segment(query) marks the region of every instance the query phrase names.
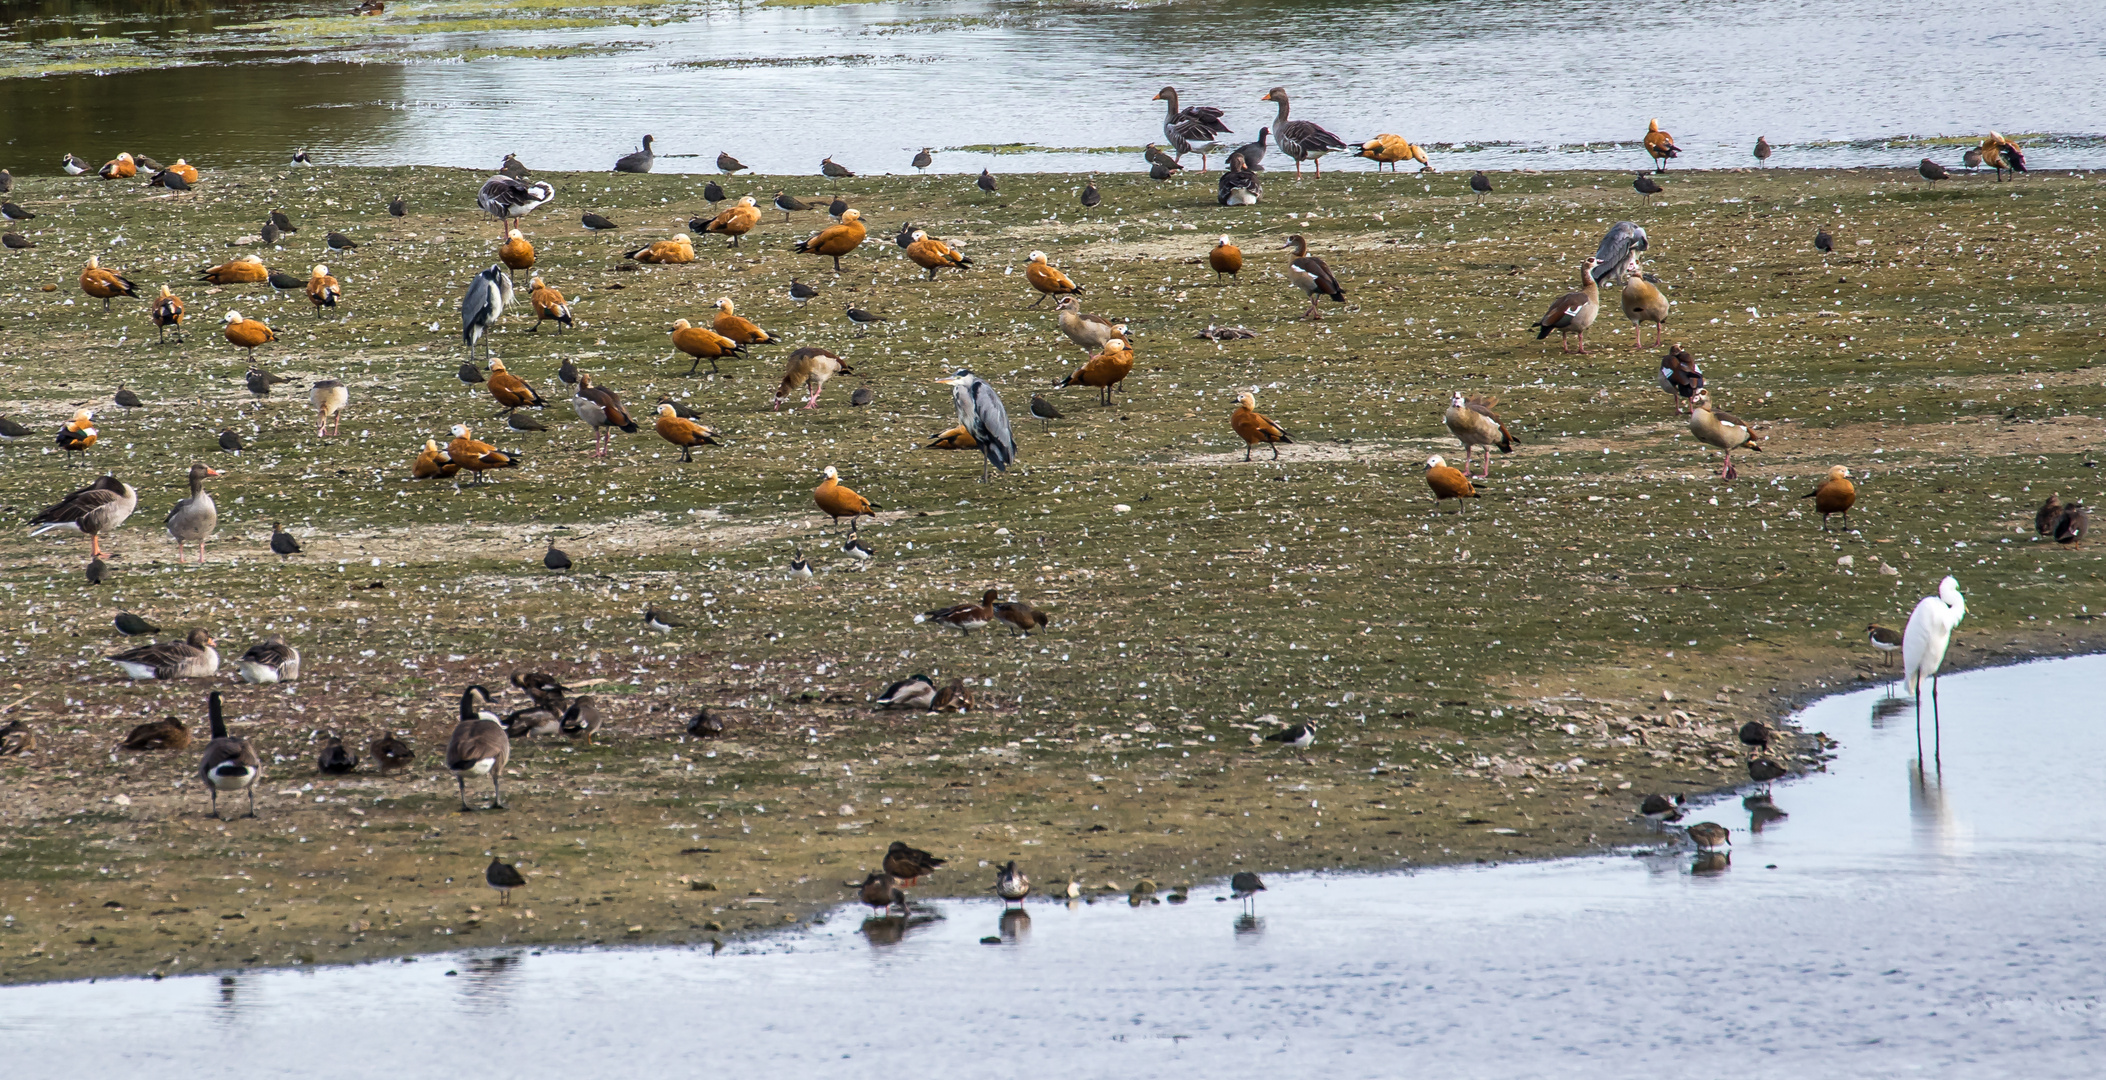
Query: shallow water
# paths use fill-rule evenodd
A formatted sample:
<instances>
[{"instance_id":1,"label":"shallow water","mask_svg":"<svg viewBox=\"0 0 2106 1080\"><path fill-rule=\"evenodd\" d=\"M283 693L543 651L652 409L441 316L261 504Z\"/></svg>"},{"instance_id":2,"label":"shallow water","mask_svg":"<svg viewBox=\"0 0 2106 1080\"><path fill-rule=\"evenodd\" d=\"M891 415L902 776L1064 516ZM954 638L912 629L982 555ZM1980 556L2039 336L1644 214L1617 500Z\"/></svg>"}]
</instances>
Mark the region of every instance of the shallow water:
<instances>
[{"instance_id":1,"label":"shallow water","mask_svg":"<svg viewBox=\"0 0 2106 1080\"><path fill-rule=\"evenodd\" d=\"M1133 147L1160 139L1161 107L1149 97L1168 81L1194 102L1225 108L1238 146L1273 118L1264 90L1285 84L1300 115L1355 141L1383 131L1468 152L1435 154L1442 169L1643 168L1637 139L1656 115L1687 151L1675 167L1746 166L1757 134L1779 146L1772 166L1908 165L1928 154L1957 167L1961 147L1924 145L1922 138L2023 132L2034 168L2106 167L2106 84L2095 77L2106 43L2106 6L2079 0L2016 0L1992 6L1957 0L1694 0L1634 17L1622 0L1211 0L1131 5L978 1L787 8L721 4L656 9L635 25L405 34L365 21L340 39L276 38L244 22L288 13L278 5L115 4L145 13L97 24L75 3L1 23L0 44L40 43L14 60L71 56L65 43L90 34L182 63L268 55L270 62L0 80L0 115L38 120L12 126L0 151L15 173L52 172L67 151L101 162L123 148L215 167L277 163L302 146L326 163L494 166L508 151L543 169L605 169L647 130L660 138L661 171L708 171L722 149L765 173L813 174L827 154L862 172L905 172L916 147L937 146L937 172L1145 170ZM577 51L569 56L485 56L491 50ZM1017 154L944 150L1020 143ZM397 4L404 20L433 9Z\"/></svg>"},{"instance_id":2,"label":"shallow water","mask_svg":"<svg viewBox=\"0 0 2106 1080\"><path fill-rule=\"evenodd\" d=\"M602 1075L611 1060L627 1075L683 1075L701 1068L753 1075L830 1076L911 1070L915 1076L1022 1075L1051 1066L1073 1075L1261 1068L1273 1076L1624 1077L1646 1070L1710 1077L2092 1077L2106 1045L2106 975L2097 898L2106 884L2095 768L2106 739L2097 705L2042 709L2038 702L2096 702L2106 684L2106 656L1969 673L1944 680L1937 757L1923 770L1908 706L1874 689L1817 702L1798 719L1843 741L1831 771L1778 787L1764 828L1738 797L1692 814L1735 830L1730 867L1700 874L1687 850L1385 875L1277 875L1249 918L1205 887L1186 905L1030 903L1023 926L990 901L940 901L922 906L905 932L844 905L821 926L725 950L641 949L537 954L516 950L346 968L0 989L0 1041L19 1075L450 1076L493 1053L513 1076Z\"/></svg>"}]
</instances>

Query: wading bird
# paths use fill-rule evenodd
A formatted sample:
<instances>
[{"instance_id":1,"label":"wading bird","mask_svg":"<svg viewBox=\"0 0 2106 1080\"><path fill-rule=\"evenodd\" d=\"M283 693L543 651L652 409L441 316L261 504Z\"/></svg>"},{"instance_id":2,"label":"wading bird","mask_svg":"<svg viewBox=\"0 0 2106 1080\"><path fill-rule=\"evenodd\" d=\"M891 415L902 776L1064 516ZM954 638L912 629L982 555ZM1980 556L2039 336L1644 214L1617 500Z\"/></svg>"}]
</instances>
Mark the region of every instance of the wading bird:
<instances>
[{"instance_id":1,"label":"wading bird","mask_svg":"<svg viewBox=\"0 0 2106 1080\"><path fill-rule=\"evenodd\" d=\"M501 264L493 264L472 279L464 295L461 308L462 335L469 359L474 360L476 344L483 343L485 357L491 354L486 340L514 296L512 279Z\"/></svg>"},{"instance_id":2,"label":"wading bird","mask_svg":"<svg viewBox=\"0 0 2106 1080\"><path fill-rule=\"evenodd\" d=\"M983 483L991 482L991 471L1006 471L1017 453L1006 410L994 389L968 369L960 368L952 376L937 381L952 387L957 421L972 437L983 455Z\"/></svg>"},{"instance_id":3,"label":"wading bird","mask_svg":"<svg viewBox=\"0 0 2106 1080\"><path fill-rule=\"evenodd\" d=\"M1938 676L1955 630L1966 614L1966 604L1955 577L1949 576L1942 578L1937 595L1923 597L1912 612L1903 633L1904 685L1916 700L1916 710L1919 720L1921 708L1921 682L1927 677L1931 680L1935 719Z\"/></svg>"},{"instance_id":4,"label":"wading bird","mask_svg":"<svg viewBox=\"0 0 2106 1080\"><path fill-rule=\"evenodd\" d=\"M1867 642L1882 655L1882 666L1890 666L1893 655L1901 650L1904 642L1902 633L1874 623L1866 625Z\"/></svg>"}]
</instances>

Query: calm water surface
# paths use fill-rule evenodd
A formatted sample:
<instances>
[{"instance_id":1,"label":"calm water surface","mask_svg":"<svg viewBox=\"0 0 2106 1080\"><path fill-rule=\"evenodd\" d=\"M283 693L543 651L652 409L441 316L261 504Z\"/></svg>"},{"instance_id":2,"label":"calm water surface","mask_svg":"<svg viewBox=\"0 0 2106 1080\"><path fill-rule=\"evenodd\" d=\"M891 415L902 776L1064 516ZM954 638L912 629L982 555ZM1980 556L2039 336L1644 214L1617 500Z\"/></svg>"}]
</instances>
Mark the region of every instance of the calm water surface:
<instances>
[{"instance_id":1,"label":"calm water surface","mask_svg":"<svg viewBox=\"0 0 2106 1080\"><path fill-rule=\"evenodd\" d=\"M513 1076L686 1075L804 1076L1241 1075L1352 1077L2094 1077L2106 1053L2106 929L2098 915L2106 881L2096 763L2106 751L2106 656L1978 672L1945 680L1939 759L1923 768L1910 714L1876 689L1818 702L1799 719L1844 743L1830 772L1777 788L1773 814L1731 799L1695 813L1735 830L1730 868L1699 873L1685 851L1389 875L1275 877L1250 919L1207 887L1184 906L1030 904L1023 925L990 902L932 902L901 935L846 905L817 928L725 950L647 949L535 954L512 950L338 969L0 990L0 1037L13 1076L450 1077L490 1054Z\"/></svg>"},{"instance_id":2,"label":"calm water surface","mask_svg":"<svg viewBox=\"0 0 2106 1080\"><path fill-rule=\"evenodd\" d=\"M766 173L812 174L827 154L861 172L905 172L914 149L1026 144L1028 153L938 152L939 172L1145 169L1138 154L1105 150L1160 140L1161 106L1148 99L1165 82L1226 111L1239 144L1273 119L1265 89L1285 84L1301 115L1356 141L1384 131L1468 151L1435 157L1442 168L1642 168L1636 139L1655 115L1681 140L1684 167L1745 166L1757 134L1781 147L1772 165L1907 165L1928 153L1957 166L1960 148L1923 146L1919 138L2025 132L2035 167L2106 167L2106 5L2087 0L1697 0L1647 7L1640 19L1626 0L1202 0L1129 5L957 1L797 8L697 4L691 17L656 25L382 36L260 63L0 80L0 114L11 118L0 153L17 174L52 171L67 151L101 162L123 149L187 158L204 167L277 163L302 146L323 162L491 167L509 151L540 168L603 169L650 131L658 143L661 170L707 171L721 148ZM1 23L0 45L130 33L188 61L233 57L247 19L350 8L143 4L144 15L97 24L75 3ZM493 48L587 49L586 56L444 60Z\"/></svg>"}]
</instances>

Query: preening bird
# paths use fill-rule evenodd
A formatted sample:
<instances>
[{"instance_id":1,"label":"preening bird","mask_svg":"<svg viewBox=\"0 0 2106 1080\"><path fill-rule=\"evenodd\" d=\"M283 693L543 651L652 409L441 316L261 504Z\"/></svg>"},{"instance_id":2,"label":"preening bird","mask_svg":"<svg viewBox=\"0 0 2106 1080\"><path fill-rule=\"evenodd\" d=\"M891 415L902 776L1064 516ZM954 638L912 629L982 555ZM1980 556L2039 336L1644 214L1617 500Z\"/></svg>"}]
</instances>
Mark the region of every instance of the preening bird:
<instances>
[{"instance_id":1,"label":"preening bird","mask_svg":"<svg viewBox=\"0 0 2106 1080\"><path fill-rule=\"evenodd\" d=\"M754 197L746 196L708 221L702 228L702 232L731 236L730 246L739 247L740 238L759 223L761 215Z\"/></svg>"},{"instance_id":2,"label":"preening bird","mask_svg":"<svg viewBox=\"0 0 2106 1080\"><path fill-rule=\"evenodd\" d=\"M1347 143L1320 125L1304 120L1291 120L1289 99L1284 87L1274 87L1259 99L1274 101L1278 106L1277 115L1270 129L1281 150L1296 161L1296 176L1300 175L1301 163L1306 160L1313 162L1316 174L1320 177L1320 157L1327 153L1347 149Z\"/></svg>"},{"instance_id":3,"label":"preening bird","mask_svg":"<svg viewBox=\"0 0 2106 1080\"><path fill-rule=\"evenodd\" d=\"M926 711L933 706L936 688L926 674L916 674L906 679L891 683L883 689L875 700L875 704L882 709L910 709Z\"/></svg>"},{"instance_id":4,"label":"preening bird","mask_svg":"<svg viewBox=\"0 0 2106 1080\"><path fill-rule=\"evenodd\" d=\"M677 265L691 263L696 259L691 240L685 233L679 233L668 239L658 241L626 252L624 256L641 263L657 265Z\"/></svg>"},{"instance_id":5,"label":"preening bird","mask_svg":"<svg viewBox=\"0 0 2106 1080\"><path fill-rule=\"evenodd\" d=\"M1993 130L1981 143L1979 152L1983 161L1996 169L1997 179L2001 183L2005 171L2012 171L2014 178L2017 173L2027 171L2024 155L2018 146Z\"/></svg>"},{"instance_id":6,"label":"preening bird","mask_svg":"<svg viewBox=\"0 0 2106 1080\"><path fill-rule=\"evenodd\" d=\"M513 282L502 264L493 264L470 281L464 296L461 308L462 335L469 359L474 360L476 344L485 343L485 356L490 355L486 339L513 298Z\"/></svg>"},{"instance_id":7,"label":"preening bird","mask_svg":"<svg viewBox=\"0 0 2106 1080\"><path fill-rule=\"evenodd\" d=\"M1321 319L1317 297L1322 296L1339 303L1345 303L1345 296L1330 268L1322 259L1308 254L1308 244L1303 236L1291 235L1282 246L1296 252L1287 267L1289 280L1309 297L1309 306L1302 317L1313 320Z\"/></svg>"},{"instance_id":8,"label":"preening bird","mask_svg":"<svg viewBox=\"0 0 2106 1080\"><path fill-rule=\"evenodd\" d=\"M1928 677L1932 682L1932 697L1935 707L1938 674L1949 648L1953 632L1966 615L1966 604L1955 577L1947 576L1941 580L1937 595L1923 597L1912 612L1903 633L1904 686L1917 700L1917 712L1920 719L1921 681Z\"/></svg>"},{"instance_id":9,"label":"preening bird","mask_svg":"<svg viewBox=\"0 0 2106 1080\"><path fill-rule=\"evenodd\" d=\"M99 440L99 433L92 421L92 411L80 408L57 432L54 441L64 453L69 464L75 461L85 462L85 455Z\"/></svg>"},{"instance_id":10,"label":"preening bird","mask_svg":"<svg viewBox=\"0 0 2106 1080\"><path fill-rule=\"evenodd\" d=\"M270 685L298 680L301 668L301 657L298 649L286 642L282 635L274 633L252 646L236 661L237 677L243 682L254 685Z\"/></svg>"},{"instance_id":11,"label":"preening bird","mask_svg":"<svg viewBox=\"0 0 2106 1080\"><path fill-rule=\"evenodd\" d=\"M330 274L327 265L315 264L311 269L310 277L304 282L305 291L313 306L317 319L324 307L335 309L342 296L342 290L338 279Z\"/></svg>"},{"instance_id":12,"label":"preening bird","mask_svg":"<svg viewBox=\"0 0 2106 1080\"><path fill-rule=\"evenodd\" d=\"M412 478L419 480L439 478L450 478L456 475L460 466L452 462L449 456L437 444L435 440L428 439L413 460L411 470Z\"/></svg>"},{"instance_id":13,"label":"preening bird","mask_svg":"<svg viewBox=\"0 0 2106 1080\"><path fill-rule=\"evenodd\" d=\"M991 470L1006 471L1017 453L1006 410L994 389L968 369L960 368L952 376L937 381L952 386L957 421L972 437L983 455L983 483L991 482Z\"/></svg>"},{"instance_id":14,"label":"preening bird","mask_svg":"<svg viewBox=\"0 0 2106 1080\"><path fill-rule=\"evenodd\" d=\"M1653 160L1655 172L1666 172L1666 162L1680 155L1681 150L1676 144L1671 134L1661 129L1656 119L1649 121L1648 131L1644 137L1643 144L1646 151Z\"/></svg>"},{"instance_id":15,"label":"preening bird","mask_svg":"<svg viewBox=\"0 0 2106 1080\"><path fill-rule=\"evenodd\" d=\"M1708 391L1700 389L1692 396L1689 423L1690 431L1698 440L1724 451L1725 461L1720 477L1728 482L1738 477L1731 455L1734 450L1743 448L1760 452L1759 437L1752 425L1731 414L1712 408Z\"/></svg>"},{"instance_id":16,"label":"preening bird","mask_svg":"<svg viewBox=\"0 0 2106 1080\"><path fill-rule=\"evenodd\" d=\"M1450 405L1444 414L1444 423L1462 444L1466 455L1466 475L1473 465L1478 449L1483 450L1484 477L1489 478L1492 449L1496 447L1502 454L1511 452L1514 440L1508 428L1494 410L1497 402L1496 396L1467 397L1460 391L1454 391Z\"/></svg>"},{"instance_id":17,"label":"preening bird","mask_svg":"<svg viewBox=\"0 0 2106 1080\"><path fill-rule=\"evenodd\" d=\"M1823 531L1828 531L1830 515L1842 515L1845 531L1849 529L1848 513L1856 501L1856 489L1849 477L1849 470L1844 465L1834 465L1828 470L1826 478L1816 489L1801 497L1815 500L1815 510L1821 514Z\"/></svg>"},{"instance_id":18,"label":"preening bird","mask_svg":"<svg viewBox=\"0 0 2106 1080\"><path fill-rule=\"evenodd\" d=\"M971 266L972 261L944 241L930 237L921 229L912 233L913 241L906 249L908 259L926 270L929 280L934 280L938 270L946 268L965 269Z\"/></svg>"},{"instance_id":19,"label":"preening bird","mask_svg":"<svg viewBox=\"0 0 2106 1080\"><path fill-rule=\"evenodd\" d=\"M1590 272L1596 282L1606 284L1623 284L1637 268L1637 253L1647 251L1649 242L1645 230L1632 221L1618 221L1606 232L1598 245L1595 260L1596 264Z\"/></svg>"},{"instance_id":20,"label":"preening bird","mask_svg":"<svg viewBox=\"0 0 2106 1080\"><path fill-rule=\"evenodd\" d=\"M268 281L270 273L259 256L248 255L208 268L200 273L201 280L212 285L250 284Z\"/></svg>"},{"instance_id":21,"label":"preening bird","mask_svg":"<svg viewBox=\"0 0 2106 1080\"><path fill-rule=\"evenodd\" d=\"M1273 459L1279 460L1278 444L1296 441L1274 422L1257 411L1254 392L1244 392L1238 396L1237 403L1229 418L1231 427L1246 444L1246 462L1251 461L1254 446L1263 442L1271 447Z\"/></svg>"},{"instance_id":22,"label":"preening bird","mask_svg":"<svg viewBox=\"0 0 2106 1080\"><path fill-rule=\"evenodd\" d=\"M1383 164L1388 164L1391 172L1395 172L1399 163L1408 160L1414 160L1420 163L1423 171L1430 171L1431 167L1423 149L1403 138L1393 134L1379 134L1374 138L1363 142L1356 151L1354 156L1376 161L1379 172Z\"/></svg>"},{"instance_id":23,"label":"preening bird","mask_svg":"<svg viewBox=\"0 0 2106 1080\"><path fill-rule=\"evenodd\" d=\"M1207 150L1224 134L1233 133L1225 123L1223 110L1209 106L1180 107L1178 92L1172 86L1165 86L1151 100L1165 101L1167 114L1162 127L1165 138L1180 159L1186 153L1198 152L1202 159L1202 172L1207 169Z\"/></svg>"},{"instance_id":24,"label":"preening bird","mask_svg":"<svg viewBox=\"0 0 2106 1080\"><path fill-rule=\"evenodd\" d=\"M1461 515L1464 505L1461 500L1468 498L1478 498L1479 494L1468 477L1449 466L1441 456L1435 455L1427 459L1424 478L1436 501L1437 513L1441 503L1449 499L1457 500L1457 513Z\"/></svg>"},{"instance_id":25,"label":"preening bird","mask_svg":"<svg viewBox=\"0 0 2106 1080\"><path fill-rule=\"evenodd\" d=\"M555 189L547 182L532 182L504 175L491 176L478 192L477 203L485 211L497 219L501 237L511 229L510 223L523 218L535 209L553 200Z\"/></svg>"},{"instance_id":26,"label":"preening bird","mask_svg":"<svg viewBox=\"0 0 2106 1080\"><path fill-rule=\"evenodd\" d=\"M1704 376L1693 356L1679 342L1671 345L1669 355L1662 358L1658 374L1658 382L1662 389L1674 398L1678 415L1683 412L1685 403L1691 401L1704 384Z\"/></svg>"},{"instance_id":27,"label":"preening bird","mask_svg":"<svg viewBox=\"0 0 2106 1080\"><path fill-rule=\"evenodd\" d=\"M1641 270L1634 253L1630 258L1620 298L1623 314L1634 324L1634 349L1643 349L1643 325L1648 321L1655 325L1655 347L1659 346L1664 336L1664 324L1670 313L1669 305L1661 289Z\"/></svg>"}]
</instances>

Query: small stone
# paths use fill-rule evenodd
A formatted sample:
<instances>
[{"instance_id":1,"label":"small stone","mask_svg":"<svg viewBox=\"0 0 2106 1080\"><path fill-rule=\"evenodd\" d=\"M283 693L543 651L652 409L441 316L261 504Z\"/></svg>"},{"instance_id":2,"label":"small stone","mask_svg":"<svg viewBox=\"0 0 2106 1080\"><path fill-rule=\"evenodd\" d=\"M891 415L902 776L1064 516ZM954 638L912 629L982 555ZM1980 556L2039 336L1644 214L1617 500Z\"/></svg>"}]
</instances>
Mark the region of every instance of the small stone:
<instances>
[{"instance_id":1,"label":"small stone","mask_svg":"<svg viewBox=\"0 0 2106 1080\"><path fill-rule=\"evenodd\" d=\"M1002 939L998 936L991 935L980 938L979 942L984 945L1001 945Z\"/></svg>"},{"instance_id":2,"label":"small stone","mask_svg":"<svg viewBox=\"0 0 2106 1080\"><path fill-rule=\"evenodd\" d=\"M1663 689L1661 693L1661 701L1671 701L1675 700L1674 696L1671 690Z\"/></svg>"}]
</instances>

